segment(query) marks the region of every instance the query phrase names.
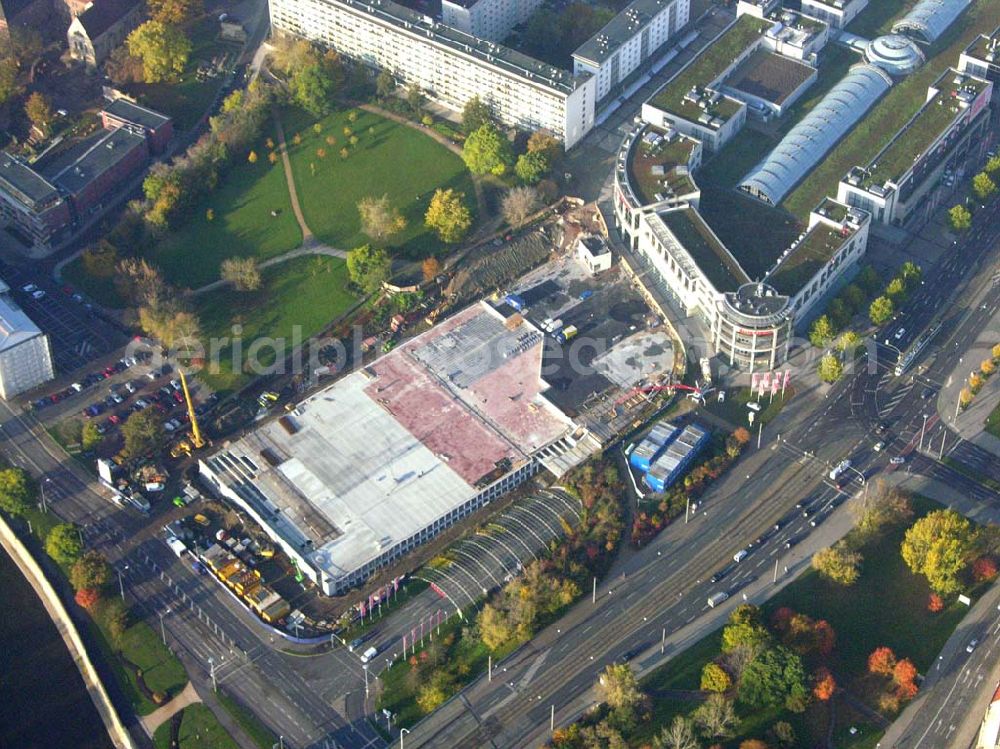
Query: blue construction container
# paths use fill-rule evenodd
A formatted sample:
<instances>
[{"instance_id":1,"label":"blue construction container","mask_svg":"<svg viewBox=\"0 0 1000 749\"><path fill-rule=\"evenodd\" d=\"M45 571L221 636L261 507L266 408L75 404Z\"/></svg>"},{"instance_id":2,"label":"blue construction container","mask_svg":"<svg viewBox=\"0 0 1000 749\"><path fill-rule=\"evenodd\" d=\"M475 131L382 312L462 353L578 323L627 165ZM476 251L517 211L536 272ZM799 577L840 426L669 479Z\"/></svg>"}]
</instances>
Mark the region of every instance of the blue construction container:
<instances>
[{"instance_id":1,"label":"blue construction container","mask_svg":"<svg viewBox=\"0 0 1000 749\"><path fill-rule=\"evenodd\" d=\"M518 311L523 311L526 305L524 298L517 294L512 293L505 296L505 301L509 306Z\"/></svg>"},{"instance_id":2,"label":"blue construction container","mask_svg":"<svg viewBox=\"0 0 1000 749\"><path fill-rule=\"evenodd\" d=\"M686 426L683 431L668 443L653 462L644 478L646 485L655 492L663 492L675 483L688 469L695 458L709 441L710 434L708 430L695 423Z\"/></svg>"},{"instance_id":3,"label":"blue construction container","mask_svg":"<svg viewBox=\"0 0 1000 749\"><path fill-rule=\"evenodd\" d=\"M679 427L667 422L658 422L634 449L630 456L630 463L632 467L645 473L667 445L679 431Z\"/></svg>"}]
</instances>

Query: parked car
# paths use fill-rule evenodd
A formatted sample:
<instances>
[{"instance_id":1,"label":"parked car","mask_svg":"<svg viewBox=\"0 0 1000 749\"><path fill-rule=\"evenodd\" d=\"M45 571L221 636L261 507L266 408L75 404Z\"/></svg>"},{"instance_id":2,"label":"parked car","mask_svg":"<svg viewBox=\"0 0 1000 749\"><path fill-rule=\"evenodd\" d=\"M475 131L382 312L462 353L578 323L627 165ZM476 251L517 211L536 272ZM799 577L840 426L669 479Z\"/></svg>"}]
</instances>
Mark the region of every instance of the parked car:
<instances>
[{"instance_id":1,"label":"parked car","mask_svg":"<svg viewBox=\"0 0 1000 749\"><path fill-rule=\"evenodd\" d=\"M901 465L905 463L905 456L895 456L890 459L890 464L895 465Z\"/></svg>"},{"instance_id":2,"label":"parked car","mask_svg":"<svg viewBox=\"0 0 1000 749\"><path fill-rule=\"evenodd\" d=\"M33 292L32 291L31 295L34 299L39 300L46 296L46 292L42 290L37 290Z\"/></svg>"},{"instance_id":3,"label":"parked car","mask_svg":"<svg viewBox=\"0 0 1000 749\"><path fill-rule=\"evenodd\" d=\"M37 290L39 288L35 284L31 283L22 286L22 291L26 293L31 293Z\"/></svg>"}]
</instances>

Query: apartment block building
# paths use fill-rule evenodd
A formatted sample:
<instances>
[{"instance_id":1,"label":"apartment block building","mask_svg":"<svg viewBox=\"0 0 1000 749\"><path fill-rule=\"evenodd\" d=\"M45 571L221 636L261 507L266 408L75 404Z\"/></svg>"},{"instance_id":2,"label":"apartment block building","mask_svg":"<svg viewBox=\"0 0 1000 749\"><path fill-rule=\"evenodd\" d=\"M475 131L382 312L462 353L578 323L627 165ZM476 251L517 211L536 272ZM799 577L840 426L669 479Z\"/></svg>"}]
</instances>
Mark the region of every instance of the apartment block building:
<instances>
[{"instance_id":1,"label":"apartment block building","mask_svg":"<svg viewBox=\"0 0 1000 749\"><path fill-rule=\"evenodd\" d=\"M574 71L577 75L593 75L597 81L597 97L599 101L615 91L617 87L670 40L689 22L690 0L634 0L625 9L573 53Z\"/></svg>"},{"instance_id":2,"label":"apartment block building","mask_svg":"<svg viewBox=\"0 0 1000 749\"><path fill-rule=\"evenodd\" d=\"M541 0L442 0L441 7L442 22L446 25L477 38L499 42L509 35L513 28L527 19L541 4Z\"/></svg>"},{"instance_id":3,"label":"apartment block building","mask_svg":"<svg viewBox=\"0 0 1000 749\"><path fill-rule=\"evenodd\" d=\"M597 80L591 75L579 76L544 63L496 43L477 38L387 0L274 0L269 4L272 28L337 48L339 52L374 68L390 70L401 83L418 85L429 98L458 111L475 95L489 104L502 122L527 129L546 129L562 139L566 148L572 148L594 125Z\"/></svg>"}]
</instances>

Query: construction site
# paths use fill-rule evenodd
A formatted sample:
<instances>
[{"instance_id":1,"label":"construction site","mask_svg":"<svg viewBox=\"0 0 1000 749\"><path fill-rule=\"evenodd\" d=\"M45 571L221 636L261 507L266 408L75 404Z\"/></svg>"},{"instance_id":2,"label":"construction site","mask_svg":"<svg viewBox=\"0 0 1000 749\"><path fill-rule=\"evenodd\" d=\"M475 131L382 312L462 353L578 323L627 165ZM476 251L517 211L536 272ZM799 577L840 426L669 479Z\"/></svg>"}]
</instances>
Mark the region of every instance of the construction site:
<instances>
[{"instance_id":1,"label":"construction site","mask_svg":"<svg viewBox=\"0 0 1000 749\"><path fill-rule=\"evenodd\" d=\"M471 304L361 368L289 407L288 411L199 460L201 475L218 494L247 512L324 595L341 595L542 470L558 478L602 448L638 418L649 398L640 388L668 381L673 367L675 346L669 331L617 267L598 236L576 230L573 241L547 242L540 265L481 301ZM537 245L553 233L566 238L565 226L555 232L551 226L530 235Z\"/></svg>"}]
</instances>

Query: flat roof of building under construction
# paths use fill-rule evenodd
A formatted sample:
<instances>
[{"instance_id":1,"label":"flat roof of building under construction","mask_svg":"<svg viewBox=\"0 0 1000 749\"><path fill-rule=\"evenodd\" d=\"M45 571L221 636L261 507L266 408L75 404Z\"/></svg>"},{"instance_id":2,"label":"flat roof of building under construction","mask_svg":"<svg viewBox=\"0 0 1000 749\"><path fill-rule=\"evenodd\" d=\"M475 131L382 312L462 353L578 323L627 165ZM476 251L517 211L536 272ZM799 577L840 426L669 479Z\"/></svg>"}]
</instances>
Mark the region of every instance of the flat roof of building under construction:
<instances>
[{"instance_id":1,"label":"flat roof of building under construction","mask_svg":"<svg viewBox=\"0 0 1000 749\"><path fill-rule=\"evenodd\" d=\"M299 550L333 579L343 578L474 498L481 490L531 459L534 453L575 429L575 424L544 398L545 383L541 378L542 334L524 319L506 320L487 305L478 303L363 368L348 375L300 403L293 413L265 424L207 460L209 465L239 496L268 518L269 532Z\"/></svg>"}]
</instances>

